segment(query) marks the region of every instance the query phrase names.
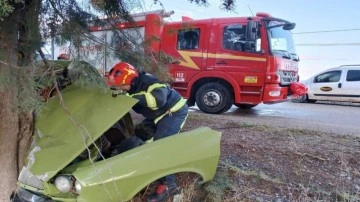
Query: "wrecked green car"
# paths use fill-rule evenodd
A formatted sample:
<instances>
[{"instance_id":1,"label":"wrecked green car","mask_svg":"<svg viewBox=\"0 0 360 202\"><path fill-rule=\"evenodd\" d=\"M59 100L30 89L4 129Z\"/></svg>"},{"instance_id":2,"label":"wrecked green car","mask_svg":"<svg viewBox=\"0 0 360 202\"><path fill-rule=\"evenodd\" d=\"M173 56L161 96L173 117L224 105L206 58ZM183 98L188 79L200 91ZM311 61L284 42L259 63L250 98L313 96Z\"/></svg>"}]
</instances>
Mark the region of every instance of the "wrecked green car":
<instances>
[{"instance_id":1,"label":"wrecked green car","mask_svg":"<svg viewBox=\"0 0 360 202\"><path fill-rule=\"evenodd\" d=\"M27 157L27 162L20 174L18 180L19 189L13 200L18 201L63 201L112 202L127 201L132 199L137 193L151 183L162 177L172 173L191 172L199 174L202 178L202 182L210 181L214 176L219 159L220 151L220 133L209 128L203 127L156 141L147 143L139 141L135 138L133 121L130 112L137 100L124 95L112 96L111 92L92 85L84 85L70 84L63 89L60 96L54 96L48 100L37 117L32 145ZM70 63L69 72L76 66L81 66L80 63Z\"/></svg>"}]
</instances>

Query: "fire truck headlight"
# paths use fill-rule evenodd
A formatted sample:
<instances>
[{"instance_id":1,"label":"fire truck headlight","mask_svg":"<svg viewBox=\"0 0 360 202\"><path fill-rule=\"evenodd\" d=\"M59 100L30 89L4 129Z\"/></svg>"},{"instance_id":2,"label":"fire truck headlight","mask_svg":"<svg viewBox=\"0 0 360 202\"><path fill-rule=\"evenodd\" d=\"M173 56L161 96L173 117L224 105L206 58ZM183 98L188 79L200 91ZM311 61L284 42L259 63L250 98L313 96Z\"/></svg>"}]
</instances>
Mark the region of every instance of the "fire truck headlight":
<instances>
[{"instance_id":1,"label":"fire truck headlight","mask_svg":"<svg viewBox=\"0 0 360 202\"><path fill-rule=\"evenodd\" d=\"M72 187L72 182L71 177L67 176L58 176L55 180L55 185L58 190L63 193L67 193L71 191Z\"/></svg>"},{"instance_id":2,"label":"fire truck headlight","mask_svg":"<svg viewBox=\"0 0 360 202\"><path fill-rule=\"evenodd\" d=\"M269 95L273 97L280 96L281 94L281 92L279 91L271 91L270 90Z\"/></svg>"}]
</instances>

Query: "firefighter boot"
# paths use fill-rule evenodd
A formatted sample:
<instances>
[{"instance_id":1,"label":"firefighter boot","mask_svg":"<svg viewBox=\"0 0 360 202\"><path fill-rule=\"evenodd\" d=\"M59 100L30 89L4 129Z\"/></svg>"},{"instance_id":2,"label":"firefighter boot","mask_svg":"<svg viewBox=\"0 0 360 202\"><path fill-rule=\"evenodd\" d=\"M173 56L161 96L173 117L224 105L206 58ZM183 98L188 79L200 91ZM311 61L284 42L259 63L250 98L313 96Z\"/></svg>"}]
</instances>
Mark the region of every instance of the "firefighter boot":
<instances>
[{"instance_id":1,"label":"firefighter boot","mask_svg":"<svg viewBox=\"0 0 360 202\"><path fill-rule=\"evenodd\" d=\"M178 193L179 192L179 188L177 186L175 182L171 183L162 183L158 184L156 191L147 198L147 202L162 202L166 201L166 199L173 195Z\"/></svg>"}]
</instances>

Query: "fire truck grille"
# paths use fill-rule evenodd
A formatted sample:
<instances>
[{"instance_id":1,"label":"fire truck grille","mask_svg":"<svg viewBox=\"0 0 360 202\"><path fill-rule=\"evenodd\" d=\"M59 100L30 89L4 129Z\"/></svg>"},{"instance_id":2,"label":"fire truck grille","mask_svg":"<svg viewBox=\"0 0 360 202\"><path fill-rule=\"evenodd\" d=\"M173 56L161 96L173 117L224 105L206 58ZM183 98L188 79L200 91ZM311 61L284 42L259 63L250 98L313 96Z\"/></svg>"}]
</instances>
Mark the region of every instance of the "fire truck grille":
<instances>
[{"instance_id":1,"label":"fire truck grille","mask_svg":"<svg viewBox=\"0 0 360 202\"><path fill-rule=\"evenodd\" d=\"M28 167L23 167L23 168L20 173L18 180L21 183L25 185L27 185L36 188L44 190L43 184L43 182L30 172L27 168Z\"/></svg>"}]
</instances>

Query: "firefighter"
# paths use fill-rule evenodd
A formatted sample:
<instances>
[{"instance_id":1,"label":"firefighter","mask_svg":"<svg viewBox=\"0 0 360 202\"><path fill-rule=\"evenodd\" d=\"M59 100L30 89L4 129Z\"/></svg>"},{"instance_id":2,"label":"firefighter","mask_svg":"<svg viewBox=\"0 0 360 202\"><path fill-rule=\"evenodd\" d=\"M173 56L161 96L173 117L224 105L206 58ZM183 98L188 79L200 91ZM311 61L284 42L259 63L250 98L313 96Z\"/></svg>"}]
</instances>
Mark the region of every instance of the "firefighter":
<instances>
[{"instance_id":1,"label":"firefighter","mask_svg":"<svg viewBox=\"0 0 360 202\"><path fill-rule=\"evenodd\" d=\"M176 91L160 81L153 75L143 72L139 72L131 65L124 62L120 62L113 67L109 73L107 83L110 87L127 92L128 96L135 98L139 100L137 104L132 109L137 113L142 114L145 118L135 129L135 134L145 141L149 139L149 135L152 136L154 141L179 133L185 122L188 114L188 107L184 98ZM158 180L158 185L156 191L148 197L147 201L153 202L162 201L179 191L176 182L175 176L172 174Z\"/></svg>"}]
</instances>

